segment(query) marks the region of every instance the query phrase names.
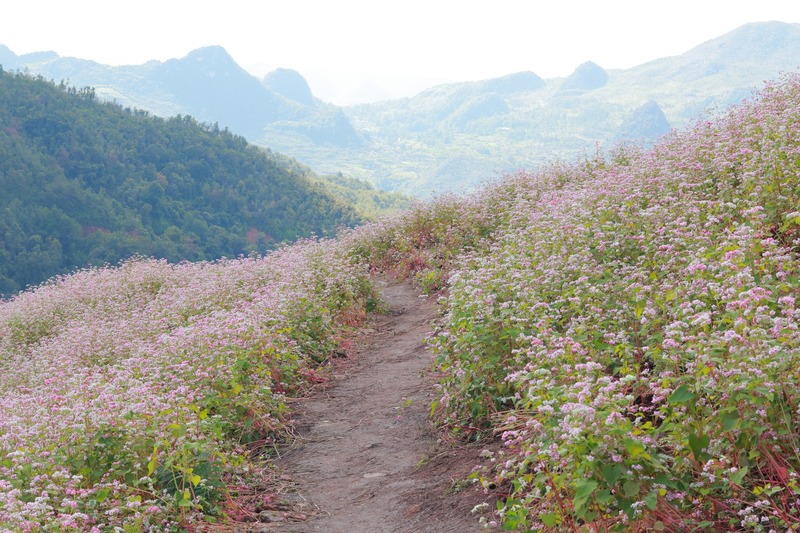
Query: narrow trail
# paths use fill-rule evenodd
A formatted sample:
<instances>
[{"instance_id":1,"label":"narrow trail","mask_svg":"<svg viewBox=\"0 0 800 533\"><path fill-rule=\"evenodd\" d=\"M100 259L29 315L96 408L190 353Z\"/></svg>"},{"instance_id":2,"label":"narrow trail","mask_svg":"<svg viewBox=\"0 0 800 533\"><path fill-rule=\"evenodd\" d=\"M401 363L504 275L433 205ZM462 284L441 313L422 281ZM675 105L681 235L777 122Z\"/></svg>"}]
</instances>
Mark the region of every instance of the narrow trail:
<instances>
[{"instance_id":1,"label":"narrow trail","mask_svg":"<svg viewBox=\"0 0 800 533\"><path fill-rule=\"evenodd\" d=\"M296 424L299 440L275 462L292 489L284 495L304 511L287 517L269 514L259 530L304 533L310 532L387 533L413 532L460 533L483 530L469 510L484 499L480 490L461 481L479 461L477 448L454 448L441 443L428 418L431 402L436 396L430 353L423 344L435 315L434 298L424 298L408 283L389 282L384 289L384 300L390 305L388 314L373 317L356 352L337 366L333 380L300 406Z\"/></svg>"}]
</instances>

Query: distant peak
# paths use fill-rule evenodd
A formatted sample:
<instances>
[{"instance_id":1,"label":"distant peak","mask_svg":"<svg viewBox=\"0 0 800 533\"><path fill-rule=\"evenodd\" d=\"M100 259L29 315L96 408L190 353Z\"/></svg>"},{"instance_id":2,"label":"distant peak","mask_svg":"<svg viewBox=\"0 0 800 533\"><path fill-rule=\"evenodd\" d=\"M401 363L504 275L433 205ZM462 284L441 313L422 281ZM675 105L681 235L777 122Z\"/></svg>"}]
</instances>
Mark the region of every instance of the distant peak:
<instances>
[{"instance_id":1,"label":"distant peak","mask_svg":"<svg viewBox=\"0 0 800 533\"><path fill-rule=\"evenodd\" d=\"M774 21L766 21L746 23L731 32L732 33L738 32L759 31L790 30L793 28L796 30L800 29L800 24L796 23L790 23L772 20Z\"/></svg>"},{"instance_id":2,"label":"distant peak","mask_svg":"<svg viewBox=\"0 0 800 533\"><path fill-rule=\"evenodd\" d=\"M245 70L241 68L224 48L220 46L209 46L196 49L180 59L171 59L162 64L159 68L162 72L166 72L168 76L185 76L188 72L211 78L217 77L222 78L234 77L238 78L251 77ZM257 80L251 80L257 84Z\"/></svg>"},{"instance_id":3,"label":"distant peak","mask_svg":"<svg viewBox=\"0 0 800 533\"><path fill-rule=\"evenodd\" d=\"M608 73L601 67L592 61L588 61L578 66L575 70L563 83L560 88L561 91L572 90L582 91L595 89L604 86L608 81Z\"/></svg>"},{"instance_id":4,"label":"distant peak","mask_svg":"<svg viewBox=\"0 0 800 533\"><path fill-rule=\"evenodd\" d=\"M486 81L484 84L487 89L503 94L507 94L530 91L538 89L545 85L544 80L532 71L522 71Z\"/></svg>"},{"instance_id":5,"label":"distant peak","mask_svg":"<svg viewBox=\"0 0 800 533\"><path fill-rule=\"evenodd\" d=\"M671 128L670 124L659 104L654 100L649 100L634 110L626 119L621 126L619 138L623 138L639 140L653 140L669 132Z\"/></svg>"},{"instance_id":6,"label":"distant peak","mask_svg":"<svg viewBox=\"0 0 800 533\"><path fill-rule=\"evenodd\" d=\"M211 46L203 47L192 51L183 58L186 60L194 60L200 62L227 63L236 63L223 46L213 45Z\"/></svg>"},{"instance_id":7,"label":"distant peak","mask_svg":"<svg viewBox=\"0 0 800 533\"><path fill-rule=\"evenodd\" d=\"M59 55L54 51L41 51L25 54L19 57L20 60L25 63L32 63L49 61L54 60L59 58Z\"/></svg>"},{"instance_id":8,"label":"distant peak","mask_svg":"<svg viewBox=\"0 0 800 533\"><path fill-rule=\"evenodd\" d=\"M283 68L278 68L265 76L263 83L267 88L284 97L306 105L314 105L314 98L309 86L304 77L295 70Z\"/></svg>"},{"instance_id":9,"label":"distant peak","mask_svg":"<svg viewBox=\"0 0 800 533\"><path fill-rule=\"evenodd\" d=\"M778 47L787 42L797 39L800 34L800 24L774 21L756 22L744 24L725 34L699 45L695 49L706 49L715 46L737 45L743 49L751 46L762 47Z\"/></svg>"},{"instance_id":10,"label":"distant peak","mask_svg":"<svg viewBox=\"0 0 800 533\"><path fill-rule=\"evenodd\" d=\"M18 60L16 54L5 45L0 44L0 66L3 66L7 68L15 68L17 64Z\"/></svg>"},{"instance_id":11,"label":"distant peak","mask_svg":"<svg viewBox=\"0 0 800 533\"><path fill-rule=\"evenodd\" d=\"M684 58L710 65L715 68L705 70L703 74L713 74L721 70L728 70L730 66L746 60L755 65L764 65L770 63L774 57L780 57L787 54L789 50L796 50L800 39L800 24L771 21L747 23L725 34L696 46L684 54Z\"/></svg>"}]
</instances>

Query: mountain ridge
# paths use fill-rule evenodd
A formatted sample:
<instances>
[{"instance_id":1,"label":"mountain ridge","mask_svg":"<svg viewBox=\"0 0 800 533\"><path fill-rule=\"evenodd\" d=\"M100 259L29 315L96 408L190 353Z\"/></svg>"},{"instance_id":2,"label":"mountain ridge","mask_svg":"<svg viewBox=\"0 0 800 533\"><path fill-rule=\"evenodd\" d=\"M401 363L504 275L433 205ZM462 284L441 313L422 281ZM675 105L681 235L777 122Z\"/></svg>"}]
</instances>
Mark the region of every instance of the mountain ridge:
<instances>
[{"instance_id":1,"label":"mountain ridge","mask_svg":"<svg viewBox=\"0 0 800 533\"><path fill-rule=\"evenodd\" d=\"M166 62L152 61L139 66L107 67L94 62L39 55L39 62L23 65L33 73L54 79L66 79L77 86L94 86L100 97L165 116L185 114L230 128L254 142L288 155L322 173L339 173L368 181L384 189L425 196L433 192L468 191L489 178L522 168L538 166L552 159L571 158L626 137L627 120L646 102L655 101L671 128L687 125L707 109L738 103L760 88L764 80L797 67L800 50L800 24L771 21L747 24L698 45L679 55L656 59L628 69L605 69L590 61L578 66L572 76L544 79L529 70L492 79L437 85L408 98L340 107L315 98L301 74L287 69L274 71L261 80L246 73L222 47L205 47ZM188 90L174 73L183 69L193 81ZM214 62L204 56L213 56L217 70L197 71L198 64ZM240 81L226 85L218 70ZM0 60L14 53L6 48L0 50ZM282 76L287 87L271 85Z\"/></svg>"}]
</instances>

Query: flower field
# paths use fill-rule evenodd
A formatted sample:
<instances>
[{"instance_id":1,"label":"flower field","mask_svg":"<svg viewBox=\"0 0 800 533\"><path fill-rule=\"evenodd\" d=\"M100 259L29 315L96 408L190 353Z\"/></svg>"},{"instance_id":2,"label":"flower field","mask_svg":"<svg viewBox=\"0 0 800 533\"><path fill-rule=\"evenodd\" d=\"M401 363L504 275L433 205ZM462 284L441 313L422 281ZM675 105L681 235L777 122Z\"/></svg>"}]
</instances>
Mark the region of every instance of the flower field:
<instances>
[{"instance_id":1,"label":"flower field","mask_svg":"<svg viewBox=\"0 0 800 533\"><path fill-rule=\"evenodd\" d=\"M756 98L685 131L671 134L649 151L624 146L574 164L556 164L537 172L522 172L461 202L450 198L420 207L374 235L377 258L404 264L422 283L448 287L441 328L431 340L443 377L438 421L466 439L495 434L502 438L503 450L486 454L492 467L475 476L502 495L497 515L506 529L574 531L786 531L800 524L800 139L800 77L791 74L767 86Z\"/></svg>"},{"instance_id":2,"label":"flower field","mask_svg":"<svg viewBox=\"0 0 800 533\"><path fill-rule=\"evenodd\" d=\"M170 530L223 514L226 483L247 472L247 450L275 442L285 430L286 400L314 378L314 366L335 350L342 331L357 324L374 301L370 270L392 269L414 277L425 292L441 292L442 318L430 341L442 378L433 416L444 429L466 440L499 439L501 444L474 477L501 499L488 518L509 530L584 531L788 531L800 523L800 76L791 74L771 83L751 100L664 138L650 150L621 145L606 153L511 176L467 198L442 197L385 220L343 233L337 240L302 242L262 257L176 265L134 258L118 267L87 270L50 282L0 304L0 525L13 531Z\"/></svg>"},{"instance_id":3,"label":"flower field","mask_svg":"<svg viewBox=\"0 0 800 533\"><path fill-rule=\"evenodd\" d=\"M116 268L86 270L30 290L0 305L0 531L45 531L168 531L202 519L209 520L221 513L226 485L247 471L247 450L268 445L285 432L286 400L313 377L314 367L336 347L336 335L356 324L373 296L364 269L348 260L343 248L330 241L300 243L265 256L205 263L171 265L162 261L133 259Z\"/></svg>"}]
</instances>

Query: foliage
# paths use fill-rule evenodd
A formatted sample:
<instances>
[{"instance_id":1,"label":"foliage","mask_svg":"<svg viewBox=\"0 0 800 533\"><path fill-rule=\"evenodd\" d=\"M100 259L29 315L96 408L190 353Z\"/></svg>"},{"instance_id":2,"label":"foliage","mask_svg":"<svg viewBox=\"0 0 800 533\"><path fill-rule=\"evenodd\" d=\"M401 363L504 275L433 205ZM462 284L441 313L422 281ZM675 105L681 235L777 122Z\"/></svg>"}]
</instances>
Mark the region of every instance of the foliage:
<instances>
[{"instance_id":1,"label":"foliage","mask_svg":"<svg viewBox=\"0 0 800 533\"><path fill-rule=\"evenodd\" d=\"M352 225L361 220L354 210L308 179L307 170L288 159L252 146L242 138L214 125L202 124L187 116L164 119L150 116L146 112L99 104L92 89L76 89L63 84L57 86L29 76L0 73L0 187L5 191L0 201L0 294L9 294L55 275L93 264L115 263L134 254L167 258L171 261L212 259L264 251L283 241L309 236L333 234L339 225Z\"/></svg>"},{"instance_id":2,"label":"foliage","mask_svg":"<svg viewBox=\"0 0 800 533\"><path fill-rule=\"evenodd\" d=\"M613 530L617 531L788 530L800 522L800 451L798 358L800 354L800 212L800 76L790 75L766 87L758 98L662 140L649 151L625 145L572 164L557 163L536 172L521 172L464 200L444 198L414 208L394 221L365 230L353 252L379 266L399 266L414 272L440 267L447 282L441 327L431 340L442 375L438 422L464 438L476 440L495 433L505 445L477 478L502 496L497 513L507 530Z\"/></svg>"},{"instance_id":3,"label":"foliage","mask_svg":"<svg viewBox=\"0 0 800 533\"><path fill-rule=\"evenodd\" d=\"M315 376L315 367L338 348L337 340L358 322L375 299L365 269L348 259L346 249L332 241L306 241L257 257L173 265L164 261L133 259L117 267L94 268L53 280L0 303L0 529L15 531L167 531L222 515L226 485L248 472L250 452L267 449L286 431L286 398L299 393Z\"/></svg>"},{"instance_id":4,"label":"foliage","mask_svg":"<svg viewBox=\"0 0 800 533\"><path fill-rule=\"evenodd\" d=\"M359 179L344 177L341 172L333 175L325 175L310 179L319 181L334 197L338 198L358 211L359 215L366 220L375 220L384 216L389 215L408 208L411 204L411 198L396 192L387 192L376 188L368 182Z\"/></svg>"},{"instance_id":5,"label":"foliage","mask_svg":"<svg viewBox=\"0 0 800 533\"><path fill-rule=\"evenodd\" d=\"M342 234L334 241L305 241L258 258L177 264L141 259L59 278L0 303L0 528L82 530L102 527L172 529L219 515L225 482L248 470L246 451L274 443L285 429L286 397L301 392L317 364L335 349L342 330L376 305L368 270L393 269L414 277L428 292L442 291L442 324L430 340L441 376L441 396L432 409L439 424L461 438L479 440L495 434L503 446L474 477L500 497L496 516L506 530L629 531L790 530L800 523L800 364L800 182L800 75L789 75L769 85L755 99L665 138L648 150L624 145L573 163L554 163L535 172L520 172L467 198L446 196Z\"/></svg>"}]
</instances>

